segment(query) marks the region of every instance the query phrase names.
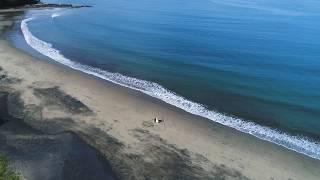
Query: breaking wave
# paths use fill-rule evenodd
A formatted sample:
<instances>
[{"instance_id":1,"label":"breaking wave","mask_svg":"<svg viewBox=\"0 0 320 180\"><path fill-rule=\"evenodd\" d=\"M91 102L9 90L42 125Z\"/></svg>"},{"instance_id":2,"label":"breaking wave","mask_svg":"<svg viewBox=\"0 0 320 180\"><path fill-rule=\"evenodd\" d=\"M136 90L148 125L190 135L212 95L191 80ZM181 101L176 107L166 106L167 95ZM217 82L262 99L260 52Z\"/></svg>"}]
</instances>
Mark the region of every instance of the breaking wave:
<instances>
[{"instance_id":1,"label":"breaking wave","mask_svg":"<svg viewBox=\"0 0 320 180\"><path fill-rule=\"evenodd\" d=\"M61 15L57 13L54 13L50 16L53 18L59 17Z\"/></svg>"},{"instance_id":2,"label":"breaking wave","mask_svg":"<svg viewBox=\"0 0 320 180\"><path fill-rule=\"evenodd\" d=\"M309 139L305 137L293 136L275 129L259 125L253 122L245 121L239 118L231 117L212 110L208 110L205 106L182 97L171 91L156 83L125 76L118 73L113 73L103 70L78 63L67 58L62 55L59 50L53 48L52 44L43 41L34 36L28 29L28 23L34 19L29 17L21 22L21 28L24 37L27 44L40 53L62 64L79 71L107 80L125 87L133 89L144 93L148 95L159 99L167 103L182 109L190 113L209 119L213 121L238 130L242 132L250 134L258 138L283 146L287 148L314 158L320 159L320 143Z\"/></svg>"}]
</instances>

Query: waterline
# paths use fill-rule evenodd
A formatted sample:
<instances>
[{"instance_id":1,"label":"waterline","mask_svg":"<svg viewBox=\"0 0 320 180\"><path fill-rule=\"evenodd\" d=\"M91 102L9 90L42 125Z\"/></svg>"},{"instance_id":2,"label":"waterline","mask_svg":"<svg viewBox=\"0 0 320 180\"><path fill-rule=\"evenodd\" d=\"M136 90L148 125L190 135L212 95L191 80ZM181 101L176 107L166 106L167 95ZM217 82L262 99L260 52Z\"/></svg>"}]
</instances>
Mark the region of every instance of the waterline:
<instances>
[{"instance_id":1,"label":"waterline","mask_svg":"<svg viewBox=\"0 0 320 180\"><path fill-rule=\"evenodd\" d=\"M193 102L171 91L156 83L147 81L125 76L118 73L113 73L103 70L78 63L67 58L56 49L51 44L41 40L34 36L33 35L28 28L28 23L34 19L30 18L21 21L21 29L27 44L40 53L62 64L74 69L93 75L102 79L107 80L120 85L126 87L142 92L193 114L198 115L216 122L233 128L245 133L247 133L264 140L283 146L287 148L320 160L320 143L312 141L305 137L292 136L286 133L250 122L241 119L228 116L222 114L208 109L204 106L198 103Z\"/></svg>"}]
</instances>

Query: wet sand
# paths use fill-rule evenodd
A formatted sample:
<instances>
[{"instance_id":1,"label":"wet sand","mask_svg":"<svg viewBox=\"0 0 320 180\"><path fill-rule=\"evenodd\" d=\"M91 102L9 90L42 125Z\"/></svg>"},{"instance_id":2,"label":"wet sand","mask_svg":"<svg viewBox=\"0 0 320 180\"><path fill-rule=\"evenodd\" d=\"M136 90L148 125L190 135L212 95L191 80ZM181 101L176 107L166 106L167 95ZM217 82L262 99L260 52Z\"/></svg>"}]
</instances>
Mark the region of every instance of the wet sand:
<instances>
[{"instance_id":1,"label":"wet sand","mask_svg":"<svg viewBox=\"0 0 320 180\"><path fill-rule=\"evenodd\" d=\"M110 163L117 176L121 179L143 179L147 178L154 179L257 179L261 180L280 179L320 179L320 161L311 158L268 142L263 141L254 137L191 114L141 93L85 74L55 63L34 58L29 55L14 48L4 40L0 40L0 64L1 68L0 75L4 77L0 81L0 90L8 92L10 100L13 104L9 108L10 115L23 119L29 126L46 133L53 134L71 131L78 135L85 141L100 151ZM163 118L166 122L158 124L152 123L155 116ZM0 28L6 23L0 19Z\"/></svg>"}]
</instances>

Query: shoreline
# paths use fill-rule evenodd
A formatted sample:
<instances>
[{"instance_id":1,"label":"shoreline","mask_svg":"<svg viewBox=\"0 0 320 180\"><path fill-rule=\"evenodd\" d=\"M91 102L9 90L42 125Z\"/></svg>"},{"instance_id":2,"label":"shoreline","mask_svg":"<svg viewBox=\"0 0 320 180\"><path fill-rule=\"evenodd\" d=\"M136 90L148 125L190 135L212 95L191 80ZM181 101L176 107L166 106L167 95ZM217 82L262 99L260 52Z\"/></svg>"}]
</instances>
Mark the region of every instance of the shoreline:
<instances>
[{"instance_id":1,"label":"shoreline","mask_svg":"<svg viewBox=\"0 0 320 180\"><path fill-rule=\"evenodd\" d=\"M44 107L42 112L47 122L55 118L63 118L71 114L74 122L68 128L81 134L84 139L101 151L104 146L103 142L92 142L93 132L87 131L87 126L100 127L102 131L107 132L124 144L125 148L121 151L128 151L132 154L139 154L145 150L145 140L152 139L158 143L150 142L158 147L173 145L180 149L187 149L191 155L190 162L200 162L199 166L206 170L214 171L218 169L211 170L214 165L228 169L224 171L228 176L232 176L236 172L254 179L270 179L269 175L277 179L300 179L305 177L312 179L319 177L319 161L249 135L198 116L188 113L183 110L137 91L88 75L65 66L38 60L14 48L7 42L0 40L0 47L4 54L0 55L0 59L14 59L4 61L0 64L10 77L21 78L23 83L10 85L13 89L21 91L23 101L27 104L38 104ZM66 112L62 108L51 108L52 104L41 103L45 97L35 97L32 92L36 88L47 89L57 85L61 90L82 102L94 112L94 117ZM158 114L165 114L166 123L165 127L152 125L152 118ZM29 123L34 125L42 119ZM49 71L42 77L37 77L44 74L45 70ZM304 172L302 167L306 167L308 171ZM197 159L192 156L199 156L203 157ZM289 165L293 166L289 169L285 168ZM27 86L33 88L24 90ZM152 156L147 156L153 162ZM135 172L140 168L131 170ZM160 151L159 156L164 153ZM178 155L184 157L183 153ZM107 159L112 157L106 155ZM108 152L101 152L107 155ZM156 141L160 137L161 141ZM46 127L37 127L41 129ZM115 165L117 160L114 160Z\"/></svg>"},{"instance_id":2,"label":"shoreline","mask_svg":"<svg viewBox=\"0 0 320 180\"><path fill-rule=\"evenodd\" d=\"M126 76L121 74L109 72L98 68L92 67L78 63L67 58L58 50L51 47L51 44L43 41L34 36L28 29L28 22L34 20L33 18L23 19L21 23L21 29L23 33L23 37L27 42L25 44L35 51L51 61L81 72L121 86L127 88L144 93L148 96L152 97L192 114L223 125L253 136L259 139L273 143L294 151L319 160L320 158L320 153L318 150L320 149L319 142L310 137L306 136L293 135L287 132L261 125L251 121L247 121L240 118L230 116L208 109L203 105L189 100L172 92L159 84L152 82L134 78Z\"/></svg>"}]
</instances>

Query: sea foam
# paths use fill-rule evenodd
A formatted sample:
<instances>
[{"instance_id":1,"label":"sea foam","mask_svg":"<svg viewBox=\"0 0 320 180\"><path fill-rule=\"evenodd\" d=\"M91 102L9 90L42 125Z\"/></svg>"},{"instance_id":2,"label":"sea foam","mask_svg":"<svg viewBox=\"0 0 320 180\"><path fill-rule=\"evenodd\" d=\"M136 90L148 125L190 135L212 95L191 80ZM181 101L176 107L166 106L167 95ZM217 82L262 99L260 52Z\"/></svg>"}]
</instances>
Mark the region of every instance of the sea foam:
<instances>
[{"instance_id":1,"label":"sea foam","mask_svg":"<svg viewBox=\"0 0 320 180\"><path fill-rule=\"evenodd\" d=\"M27 44L40 53L62 64L74 69L93 75L102 79L107 80L125 87L133 89L144 93L148 95L159 99L167 103L177 107L195 115L203 117L224 125L233 128L242 132L250 134L258 138L283 146L287 148L314 158L320 159L320 143L309 139L305 137L292 136L284 132L274 129L256 124L257 123L241 120L243 119L228 116L215 111L209 110L203 105L189 100L171 91L156 83L147 81L125 76L118 73L113 73L103 70L85 65L72 61L61 54L59 50L53 48L52 44L43 41L34 36L33 35L28 28L28 23L34 19L29 17L21 22L21 28L24 37Z\"/></svg>"},{"instance_id":2,"label":"sea foam","mask_svg":"<svg viewBox=\"0 0 320 180\"><path fill-rule=\"evenodd\" d=\"M50 16L53 18L55 18L60 16L60 14L56 13L55 13Z\"/></svg>"}]
</instances>

